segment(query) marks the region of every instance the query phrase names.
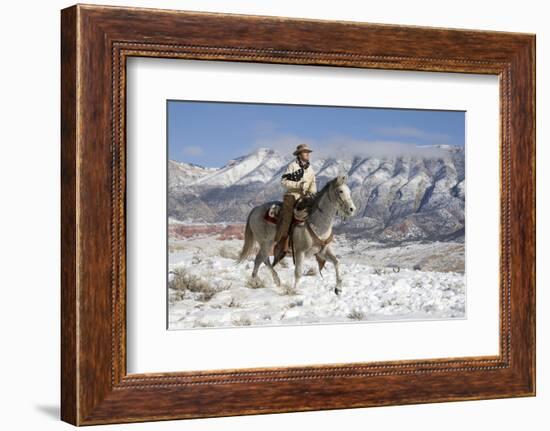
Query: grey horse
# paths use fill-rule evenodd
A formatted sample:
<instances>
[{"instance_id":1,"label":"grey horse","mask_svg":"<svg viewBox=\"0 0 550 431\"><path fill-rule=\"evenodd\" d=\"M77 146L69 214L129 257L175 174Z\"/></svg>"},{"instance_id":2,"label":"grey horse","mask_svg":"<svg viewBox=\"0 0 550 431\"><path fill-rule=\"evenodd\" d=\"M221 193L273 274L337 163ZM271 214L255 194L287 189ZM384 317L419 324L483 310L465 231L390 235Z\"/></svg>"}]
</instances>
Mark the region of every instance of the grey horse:
<instances>
[{"instance_id":1,"label":"grey horse","mask_svg":"<svg viewBox=\"0 0 550 431\"><path fill-rule=\"evenodd\" d=\"M298 287L302 272L302 265L305 257L315 255L320 265L320 270L326 260L330 261L335 266L336 280L335 293L340 294L342 281L339 269L339 261L331 249L330 242L333 222L336 215L352 216L355 212L356 208L351 197L350 190L346 184L347 176L338 176L326 184L312 199L309 217L305 223L295 225L290 238L295 262L295 271L294 288ZM255 244L259 243L259 250L255 258L252 278L256 278L261 264L264 263L270 271L276 285L280 286L280 279L269 258L275 241L276 225L266 220L264 216L273 204L281 204L281 202L267 202L252 209L248 216L245 231L244 244L238 262L242 262L253 253Z\"/></svg>"}]
</instances>

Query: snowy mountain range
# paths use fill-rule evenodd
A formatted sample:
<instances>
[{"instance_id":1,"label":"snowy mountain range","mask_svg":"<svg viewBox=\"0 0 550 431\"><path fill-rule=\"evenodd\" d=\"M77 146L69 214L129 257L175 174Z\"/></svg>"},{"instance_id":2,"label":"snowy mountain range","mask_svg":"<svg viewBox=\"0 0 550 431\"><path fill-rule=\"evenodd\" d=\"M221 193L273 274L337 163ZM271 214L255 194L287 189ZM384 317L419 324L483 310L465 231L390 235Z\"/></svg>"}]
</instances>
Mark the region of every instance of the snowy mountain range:
<instances>
[{"instance_id":1,"label":"snowy mountain range","mask_svg":"<svg viewBox=\"0 0 550 431\"><path fill-rule=\"evenodd\" d=\"M465 172L464 148L446 145L426 147L417 147L405 154L354 155L333 157L323 157L318 154L313 158L312 163L319 189L329 180L338 175L347 174L349 187L358 210L356 216L338 224L337 229L359 237L383 241L464 239ZM173 219L189 222L233 222L244 223L251 207L270 200L280 200L283 192L280 180L282 173L292 158L284 156L271 149L261 148L249 154L230 161L222 168L211 168L170 160L168 167L168 216Z\"/></svg>"}]
</instances>

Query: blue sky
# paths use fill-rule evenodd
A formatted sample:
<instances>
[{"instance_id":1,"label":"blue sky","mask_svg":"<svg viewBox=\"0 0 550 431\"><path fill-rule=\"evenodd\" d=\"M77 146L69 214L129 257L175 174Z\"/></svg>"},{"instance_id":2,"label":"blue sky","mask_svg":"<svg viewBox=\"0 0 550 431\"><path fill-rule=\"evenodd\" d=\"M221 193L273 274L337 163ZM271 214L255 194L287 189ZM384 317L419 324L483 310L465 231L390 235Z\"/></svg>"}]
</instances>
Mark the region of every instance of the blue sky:
<instances>
[{"instance_id":1,"label":"blue sky","mask_svg":"<svg viewBox=\"0 0 550 431\"><path fill-rule=\"evenodd\" d=\"M305 142L312 146L317 154L364 153L392 148L400 152L421 145L445 144L463 146L465 139L465 112L459 111L415 110L266 104L177 101L168 101L168 142L170 159L212 167L222 166L229 160L249 153L259 147L268 147L284 153L291 153L297 144Z\"/></svg>"}]
</instances>

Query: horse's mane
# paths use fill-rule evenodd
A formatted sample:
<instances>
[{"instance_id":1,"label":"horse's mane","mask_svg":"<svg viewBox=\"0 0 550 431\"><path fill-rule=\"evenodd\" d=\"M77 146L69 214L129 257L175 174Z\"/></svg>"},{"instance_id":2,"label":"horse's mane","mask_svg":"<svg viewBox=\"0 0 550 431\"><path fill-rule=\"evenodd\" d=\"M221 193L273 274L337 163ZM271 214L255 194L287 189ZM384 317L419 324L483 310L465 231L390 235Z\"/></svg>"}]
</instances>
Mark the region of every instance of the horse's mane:
<instances>
[{"instance_id":1,"label":"horse's mane","mask_svg":"<svg viewBox=\"0 0 550 431\"><path fill-rule=\"evenodd\" d=\"M299 209L307 209L310 213L314 211L318 208L318 204L321 199L330 189L331 184L336 180L334 178L326 183L322 189L311 196L306 198L302 199L299 204Z\"/></svg>"}]
</instances>

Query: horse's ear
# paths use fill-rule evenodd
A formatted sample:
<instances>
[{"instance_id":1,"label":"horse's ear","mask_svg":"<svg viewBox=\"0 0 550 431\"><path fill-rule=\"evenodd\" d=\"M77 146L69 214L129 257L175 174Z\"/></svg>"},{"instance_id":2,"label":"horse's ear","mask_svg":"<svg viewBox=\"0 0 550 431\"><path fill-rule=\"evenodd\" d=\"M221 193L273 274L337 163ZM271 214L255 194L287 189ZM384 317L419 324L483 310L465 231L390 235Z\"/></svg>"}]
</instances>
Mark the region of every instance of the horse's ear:
<instances>
[{"instance_id":1,"label":"horse's ear","mask_svg":"<svg viewBox=\"0 0 550 431\"><path fill-rule=\"evenodd\" d=\"M337 185L340 186L346 183L348 178L347 175L341 175L343 176L338 176L336 182Z\"/></svg>"}]
</instances>

